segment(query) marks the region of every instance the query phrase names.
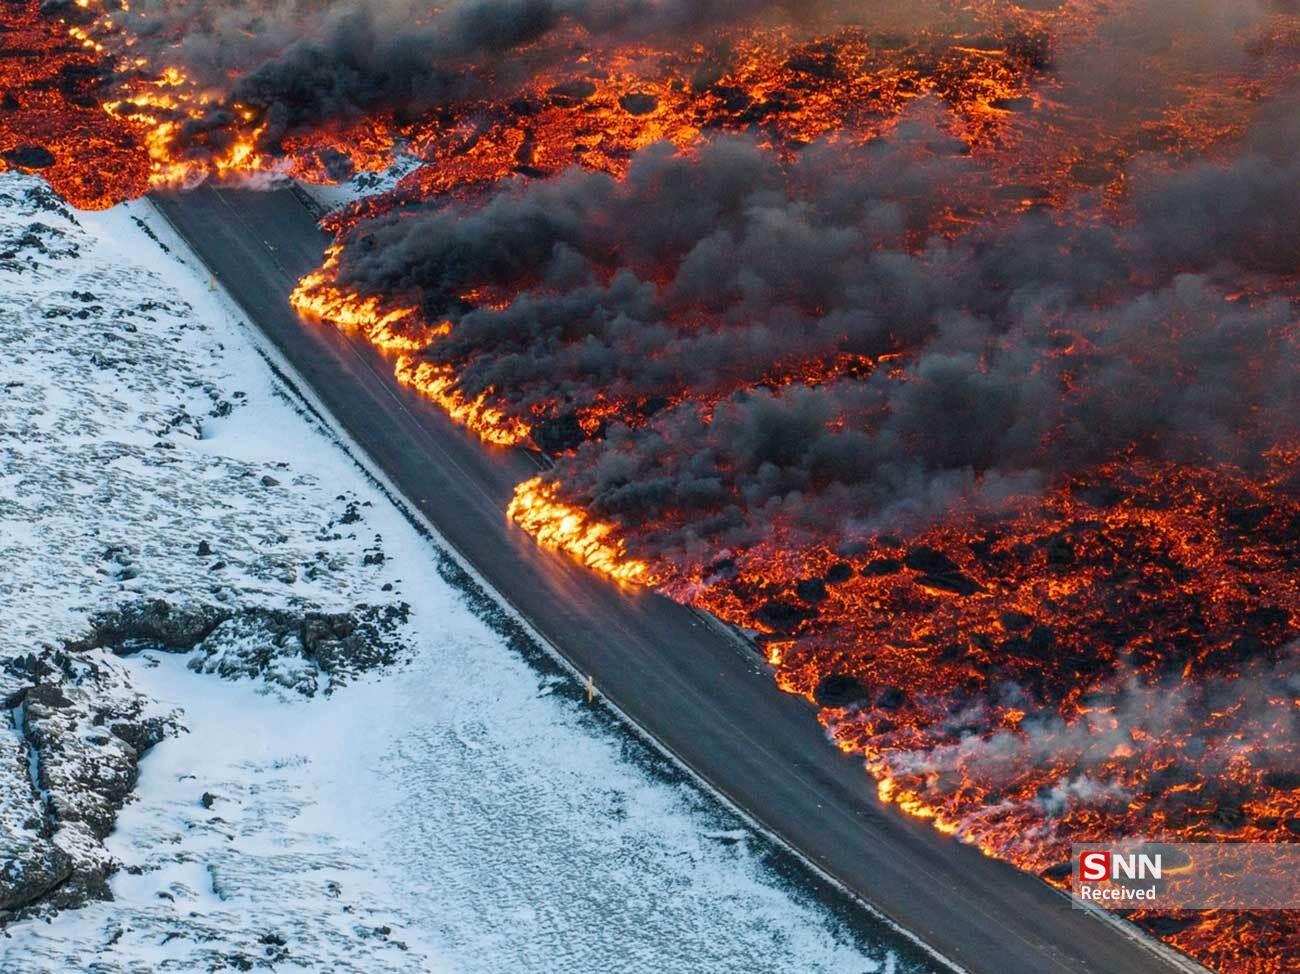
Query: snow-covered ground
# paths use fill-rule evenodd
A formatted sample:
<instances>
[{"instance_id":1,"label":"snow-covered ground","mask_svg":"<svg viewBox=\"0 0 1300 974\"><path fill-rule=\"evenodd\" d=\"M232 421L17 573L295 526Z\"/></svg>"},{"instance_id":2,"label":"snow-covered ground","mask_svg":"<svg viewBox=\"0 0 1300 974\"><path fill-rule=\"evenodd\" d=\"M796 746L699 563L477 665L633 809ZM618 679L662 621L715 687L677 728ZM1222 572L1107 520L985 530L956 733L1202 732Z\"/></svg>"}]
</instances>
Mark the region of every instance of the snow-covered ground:
<instances>
[{"instance_id":1,"label":"snow-covered ground","mask_svg":"<svg viewBox=\"0 0 1300 974\"><path fill-rule=\"evenodd\" d=\"M7 709L0 748L0 897L70 873L3 930L0 972L249 970L546 972L881 971L915 969L915 952L893 932L844 917L782 876L782 857L585 697L414 527L272 372L255 339L145 201L102 214L70 214L32 178L0 174L0 696ZM151 626L170 635L171 652L101 613L142 606ZM362 636L383 642L385 664L357 647ZM94 900L106 874L113 901Z\"/></svg>"}]
</instances>

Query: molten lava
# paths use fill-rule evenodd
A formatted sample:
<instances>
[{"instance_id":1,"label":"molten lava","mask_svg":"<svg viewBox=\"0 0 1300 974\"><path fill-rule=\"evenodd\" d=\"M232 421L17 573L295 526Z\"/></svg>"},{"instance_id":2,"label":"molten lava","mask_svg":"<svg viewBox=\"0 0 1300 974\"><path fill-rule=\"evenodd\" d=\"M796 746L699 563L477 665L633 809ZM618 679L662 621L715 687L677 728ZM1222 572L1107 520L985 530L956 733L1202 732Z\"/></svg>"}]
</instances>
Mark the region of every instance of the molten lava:
<instances>
[{"instance_id":1,"label":"molten lava","mask_svg":"<svg viewBox=\"0 0 1300 974\"><path fill-rule=\"evenodd\" d=\"M148 159L141 143L141 133L120 124L103 110L98 98L112 68L99 48L80 27L41 15L37 1L8 3L0 20L0 167L40 172L67 201L84 208L102 208L143 194L149 187Z\"/></svg>"},{"instance_id":2,"label":"molten lava","mask_svg":"<svg viewBox=\"0 0 1300 974\"><path fill-rule=\"evenodd\" d=\"M499 46L446 45L447 70L394 86L391 73L329 113L293 84L296 55L330 56L324 39L221 72L184 62L183 25L137 34L122 9L43 16L32 1L7 6L0 76L0 156L7 166L41 171L70 202L87 208L199 180L327 180L405 160L411 171L392 188L326 218L338 240L291 298L304 315L358 334L391 360L395 373L492 446L530 445L557 458L555 469L519 485L507 515L539 541L622 583L655 586L753 633L784 689L810 700L836 746L861 757L883 800L1060 885L1070 843L1133 836L1256 843L1300 841L1300 657L1299 352L1295 112L1252 124L1300 75L1300 16L1281 2L1255 17L1176 4L928 2L884 25L848 5L796 27L765 14L673 38L570 21ZM1133 920L1212 967L1233 974L1282 974L1300 953L1300 924L1292 914L1133 915ZM349 71L364 76L365 57L347 50Z\"/></svg>"},{"instance_id":3,"label":"molten lava","mask_svg":"<svg viewBox=\"0 0 1300 974\"><path fill-rule=\"evenodd\" d=\"M645 562L627 557L624 542L612 536L614 532L613 526L594 520L584 510L557 501L555 485L544 484L539 478L534 478L519 485L507 511L507 515L537 539L539 544L561 550L576 558L585 565L621 582L650 585L654 581Z\"/></svg>"}]
</instances>

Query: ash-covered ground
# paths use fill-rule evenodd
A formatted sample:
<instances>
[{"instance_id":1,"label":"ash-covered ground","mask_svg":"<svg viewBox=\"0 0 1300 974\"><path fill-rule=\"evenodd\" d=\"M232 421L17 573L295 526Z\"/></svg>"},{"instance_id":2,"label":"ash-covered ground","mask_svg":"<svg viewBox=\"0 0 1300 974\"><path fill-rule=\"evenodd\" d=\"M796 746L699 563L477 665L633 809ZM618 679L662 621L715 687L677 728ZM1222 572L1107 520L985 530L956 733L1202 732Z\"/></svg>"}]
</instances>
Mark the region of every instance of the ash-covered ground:
<instances>
[{"instance_id":1,"label":"ash-covered ground","mask_svg":"<svg viewBox=\"0 0 1300 974\"><path fill-rule=\"evenodd\" d=\"M345 971L886 971L915 969L914 951L886 929L869 929L788 879L788 862L616 724L410 523L260 355L253 337L145 201L100 214L72 214L35 178L0 174L0 714L0 970L25 972L278 970Z\"/></svg>"}]
</instances>

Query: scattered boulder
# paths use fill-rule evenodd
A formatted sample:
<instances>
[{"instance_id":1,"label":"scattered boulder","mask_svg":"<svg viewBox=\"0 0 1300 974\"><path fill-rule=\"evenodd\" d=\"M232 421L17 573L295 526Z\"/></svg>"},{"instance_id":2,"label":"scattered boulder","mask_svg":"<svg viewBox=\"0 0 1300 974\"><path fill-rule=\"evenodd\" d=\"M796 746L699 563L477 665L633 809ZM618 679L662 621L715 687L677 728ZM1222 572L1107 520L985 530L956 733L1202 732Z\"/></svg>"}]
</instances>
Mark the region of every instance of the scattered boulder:
<instances>
[{"instance_id":1,"label":"scattered boulder","mask_svg":"<svg viewBox=\"0 0 1300 974\"><path fill-rule=\"evenodd\" d=\"M928 575L946 575L959 573L959 567L944 553L931 547L923 545L919 545L909 549L904 560L904 565L910 569Z\"/></svg>"},{"instance_id":2,"label":"scattered boulder","mask_svg":"<svg viewBox=\"0 0 1300 974\"><path fill-rule=\"evenodd\" d=\"M575 79L552 86L547 93L554 104L563 107L574 107L591 98L597 91L596 85L587 79Z\"/></svg>"},{"instance_id":3,"label":"scattered boulder","mask_svg":"<svg viewBox=\"0 0 1300 974\"><path fill-rule=\"evenodd\" d=\"M796 594L800 600L811 605L816 605L826 600L829 594L825 582L819 578L803 579L796 583L795 590Z\"/></svg>"},{"instance_id":4,"label":"scattered boulder","mask_svg":"<svg viewBox=\"0 0 1300 974\"><path fill-rule=\"evenodd\" d=\"M1068 538L1060 534L1056 534L1047 539L1044 548L1047 558L1048 565L1054 567L1066 567L1074 564L1077 556L1073 545Z\"/></svg>"},{"instance_id":5,"label":"scattered boulder","mask_svg":"<svg viewBox=\"0 0 1300 974\"><path fill-rule=\"evenodd\" d=\"M1072 873L1072 863L1069 859L1054 864L1039 872L1039 877L1048 880L1061 880L1069 878Z\"/></svg>"},{"instance_id":6,"label":"scattered boulder","mask_svg":"<svg viewBox=\"0 0 1300 974\"><path fill-rule=\"evenodd\" d=\"M67 643L68 651L79 652L102 646L117 652L130 652L143 643L174 651L188 651L207 637L228 615L230 611L210 606L175 606L163 599L140 601L122 608L101 613L91 619L89 636Z\"/></svg>"},{"instance_id":7,"label":"scattered boulder","mask_svg":"<svg viewBox=\"0 0 1300 974\"><path fill-rule=\"evenodd\" d=\"M904 559L904 566L920 574L914 579L915 583L928 589L964 596L983 590L979 584L963 572L951 558L943 552L925 545L918 545L909 550Z\"/></svg>"},{"instance_id":8,"label":"scattered boulder","mask_svg":"<svg viewBox=\"0 0 1300 974\"><path fill-rule=\"evenodd\" d=\"M999 619L1002 626L1007 632L1021 632L1028 628L1033 622L1033 618L1025 613L1012 609L1008 609L1000 613Z\"/></svg>"},{"instance_id":9,"label":"scattered boulder","mask_svg":"<svg viewBox=\"0 0 1300 974\"><path fill-rule=\"evenodd\" d=\"M884 710L893 711L899 710L907 704L909 697L906 691L897 687L886 687L876 700L876 706Z\"/></svg>"},{"instance_id":10,"label":"scattered boulder","mask_svg":"<svg viewBox=\"0 0 1300 974\"><path fill-rule=\"evenodd\" d=\"M640 116L653 112L658 106L658 99L652 94L636 92L623 95L619 100L620 107L631 115Z\"/></svg>"},{"instance_id":11,"label":"scattered boulder","mask_svg":"<svg viewBox=\"0 0 1300 974\"><path fill-rule=\"evenodd\" d=\"M1264 784L1268 787L1285 791L1300 791L1300 770L1275 770L1267 772L1264 776Z\"/></svg>"},{"instance_id":12,"label":"scattered boulder","mask_svg":"<svg viewBox=\"0 0 1300 974\"><path fill-rule=\"evenodd\" d=\"M895 574L903 569L903 562L896 558L884 557L878 557L868 562L862 567L861 572L864 576L873 577Z\"/></svg>"},{"instance_id":13,"label":"scattered boulder","mask_svg":"<svg viewBox=\"0 0 1300 974\"><path fill-rule=\"evenodd\" d=\"M758 620L777 632L790 632L804 622L816 617L817 613L815 608L800 605L786 600L773 598L765 602L757 612Z\"/></svg>"},{"instance_id":14,"label":"scattered boulder","mask_svg":"<svg viewBox=\"0 0 1300 974\"><path fill-rule=\"evenodd\" d=\"M870 692L856 677L846 674L831 674L821 679L814 690L814 698L818 705L823 707L842 708L865 703L870 699Z\"/></svg>"},{"instance_id":15,"label":"scattered boulder","mask_svg":"<svg viewBox=\"0 0 1300 974\"><path fill-rule=\"evenodd\" d=\"M841 584L851 579L853 575L853 568L848 562L838 562L830 567L825 574L824 579L827 584Z\"/></svg>"},{"instance_id":16,"label":"scattered boulder","mask_svg":"<svg viewBox=\"0 0 1300 974\"><path fill-rule=\"evenodd\" d=\"M42 146L32 145L22 145L4 152L3 157L7 163L16 168L31 170L47 169L55 164L56 158L50 150Z\"/></svg>"}]
</instances>

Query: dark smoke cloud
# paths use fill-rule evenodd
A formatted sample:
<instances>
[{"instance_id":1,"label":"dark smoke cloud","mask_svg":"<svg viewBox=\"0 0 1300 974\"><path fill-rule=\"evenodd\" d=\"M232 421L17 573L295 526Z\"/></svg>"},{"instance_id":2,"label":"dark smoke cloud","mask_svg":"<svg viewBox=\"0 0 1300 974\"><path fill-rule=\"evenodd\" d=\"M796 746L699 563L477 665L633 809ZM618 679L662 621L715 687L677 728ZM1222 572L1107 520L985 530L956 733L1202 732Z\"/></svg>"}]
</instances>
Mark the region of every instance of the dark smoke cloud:
<instances>
[{"instance_id":1,"label":"dark smoke cloud","mask_svg":"<svg viewBox=\"0 0 1300 974\"><path fill-rule=\"evenodd\" d=\"M577 408L607 397L654 405L685 396L691 400L631 428L617 423L557 468L567 495L636 530L646 548L677 553L750 543L778 517L821 533L934 516L962 503L992 503L1133 447L1146 457L1252 462L1263 448L1298 430L1300 365L1290 334L1295 312L1283 301L1229 301L1217 279L1296 271L1300 221L1296 124L1279 111L1230 166L1195 165L1166 179L1134 177L1134 226L1082 226L1039 212L958 239L906 246L947 200L944 188L970 169L932 130L905 127L899 140L853 149L812 146L787 166L745 140L718 140L689 160L662 146L640 154L622 184L598 174L570 172L551 182L505 186L482 204L400 214L360 227L343 253L342 281L369 294L419 294L430 314L457 318L454 334L427 354L455 366L469 395L489 389L516 416L541 403ZM908 351L907 381L876 375L768 391L762 384L798 363ZM506 310L457 308L457 295L482 284L504 288L517 297ZM697 404L715 402L712 422L704 422Z\"/></svg>"},{"instance_id":2,"label":"dark smoke cloud","mask_svg":"<svg viewBox=\"0 0 1300 974\"><path fill-rule=\"evenodd\" d=\"M212 4L192 2L147 3L108 13L139 44L130 53L151 52L150 65L176 64L197 80L226 94L221 106L183 131L182 144L211 140L231 123L233 104L256 109L269 124L262 141L272 150L286 134L326 122L353 119L384 110L407 118L484 96L546 63L534 52L527 67L512 60L521 47L541 40L566 23L587 29L593 43L657 35L670 36L768 16L801 17L823 6L818 0L765 0L756 4L739 0L463 0L446 7L423 0L342 0L276 5L236 3Z\"/></svg>"},{"instance_id":3,"label":"dark smoke cloud","mask_svg":"<svg viewBox=\"0 0 1300 974\"><path fill-rule=\"evenodd\" d=\"M271 4L258 0L142 0L126 9L105 0L105 14L123 30L107 39L131 39L134 45L119 51L133 61L142 54L152 71L173 65L219 96L207 115L182 127L177 148L194 156L222 148L234 137L235 107L253 110L265 125L261 148L275 153L285 137L332 122L354 120L387 111L407 120L491 97L508 101L534 73L572 61L574 46L556 33L562 27L582 28L585 48L653 39L668 50L680 51L685 36L709 51L697 75L715 80L725 72L729 27L778 24L810 34L854 24L891 38L921 31L959 33L989 29L989 16L942 0L900 5L881 0L458 0L446 6L425 0L308 0Z\"/></svg>"},{"instance_id":4,"label":"dark smoke cloud","mask_svg":"<svg viewBox=\"0 0 1300 974\"><path fill-rule=\"evenodd\" d=\"M622 184L602 174L572 171L550 181L503 191L480 208L453 207L411 218L409 213L366 226L343 258L342 280L371 294L418 292L434 316L452 311L455 298L469 286L538 283L504 311L478 310L459 316L456 334L436 351L444 360L470 364L462 377L467 392L494 387L520 409L565 395L588 402L597 385L619 396L650 399L692 388L699 394L760 380L784 359L818 357L840 349L869 355L894 349L932 314L943 295L925 292L917 258L892 248L933 218L936 184L959 173L965 163L945 154L948 142L927 128L905 129L899 142L848 149L813 146L789 170L745 140L718 140L691 160L661 145L638 155Z\"/></svg>"},{"instance_id":5,"label":"dark smoke cloud","mask_svg":"<svg viewBox=\"0 0 1300 974\"><path fill-rule=\"evenodd\" d=\"M1207 72L1225 76L1249 63L1251 43L1276 7L1265 0L1224 3L1214 0L1153 0L1118 5L1101 21L1091 42L1057 51L1053 70L1062 83L1061 98L1080 107L1096 111L1102 119L1136 116L1152 117L1179 97L1178 85L1169 83L1169 72L1159 66L1172 64L1183 77Z\"/></svg>"}]
</instances>

